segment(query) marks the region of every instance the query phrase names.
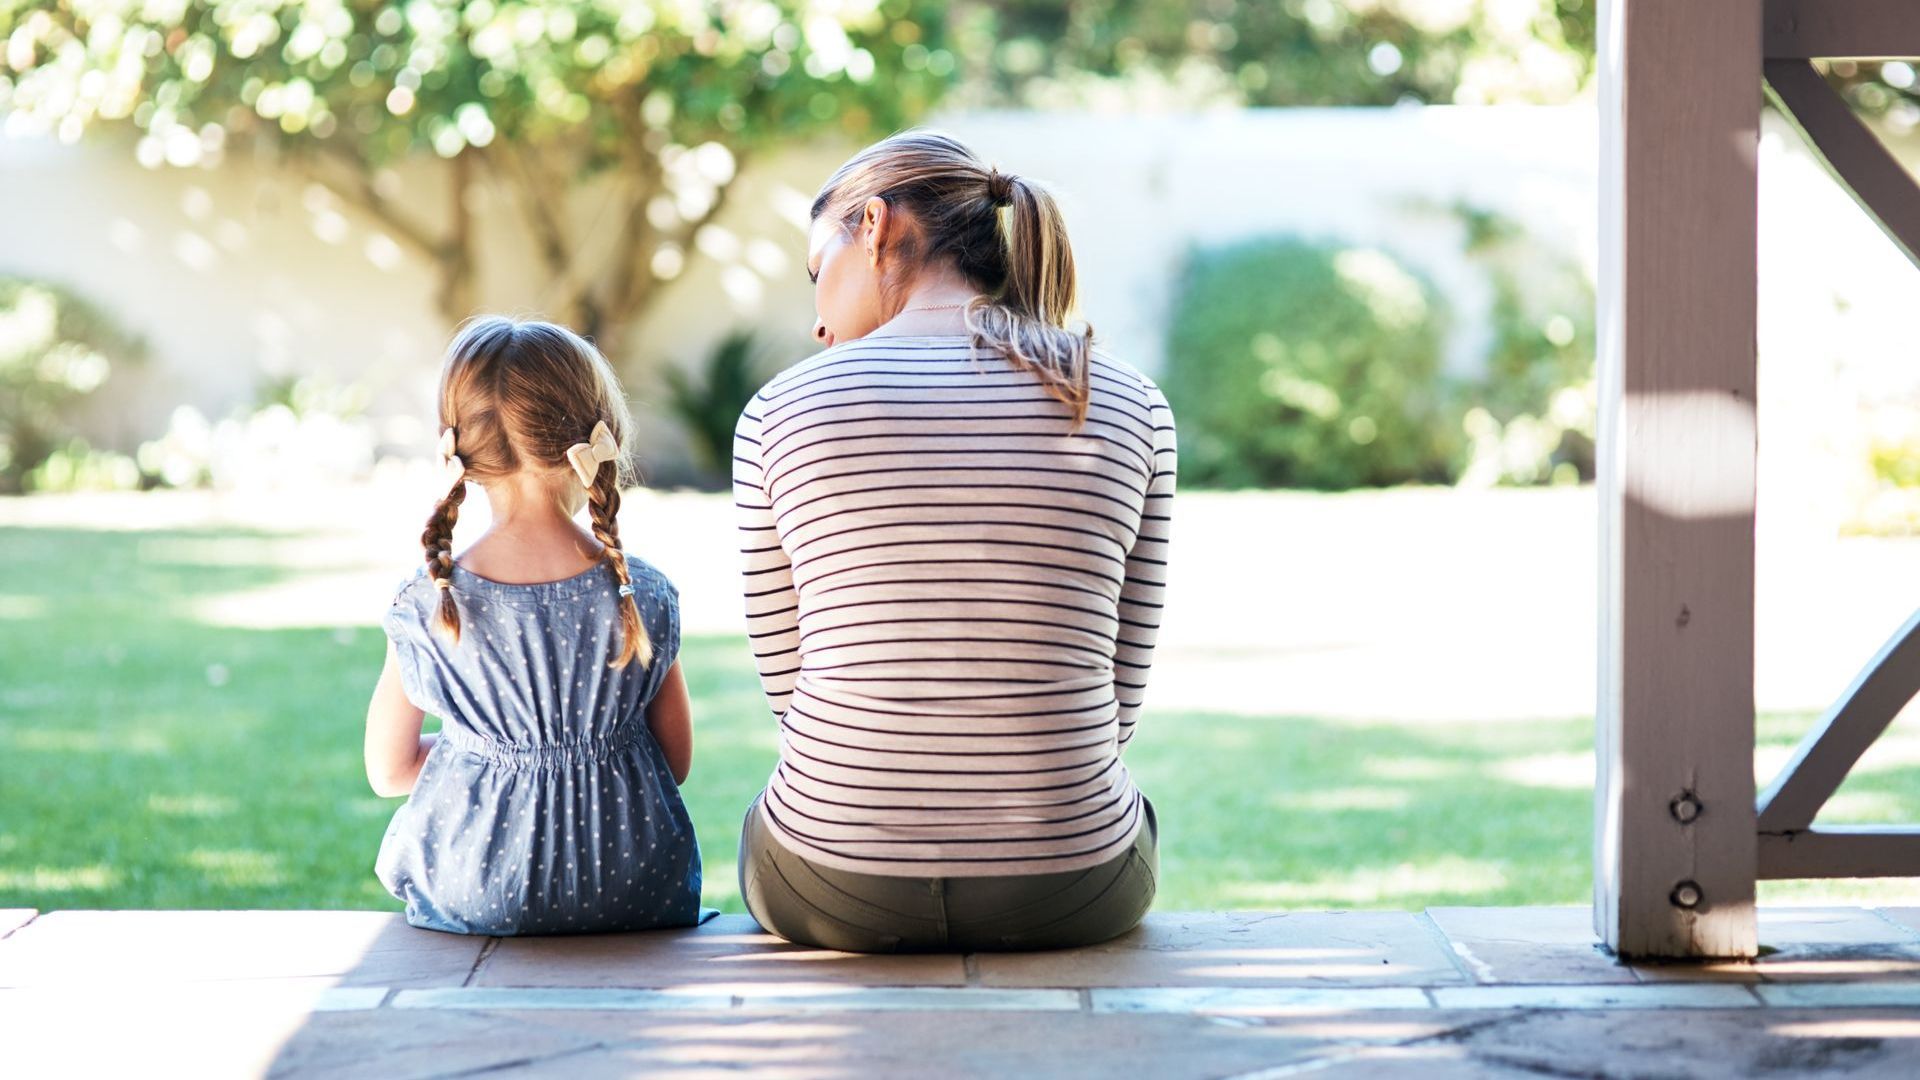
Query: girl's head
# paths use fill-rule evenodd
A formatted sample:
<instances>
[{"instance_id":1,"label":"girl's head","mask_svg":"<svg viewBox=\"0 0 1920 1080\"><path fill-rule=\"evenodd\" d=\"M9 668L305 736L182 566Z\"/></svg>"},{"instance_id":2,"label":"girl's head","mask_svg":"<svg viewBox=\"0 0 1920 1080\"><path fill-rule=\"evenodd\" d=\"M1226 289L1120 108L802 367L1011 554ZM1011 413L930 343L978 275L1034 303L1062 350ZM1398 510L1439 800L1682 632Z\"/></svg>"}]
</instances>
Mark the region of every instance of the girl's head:
<instances>
[{"instance_id":1,"label":"girl's head","mask_svg":"<svg viewBox=\"0 0 1920 1080\"><path fill-rule=\"evenodd\" d=\"M436 627L458 642L461 624L452 593L451 535L469 479L489 487L506 484L549 498L568 517L590 505L593 534L603 546L601 555L622 585L630 584L616 519L629 466L627 449L632 423L625 399L610 365L594 346L567 328L546 322L487 315L463 321L445 354L439 382L439 420L442 433L452 430L454 451L465 471L435 508L422 536L428 571L441 591ZM625 642L613 665L622 666L634 659L651 664L651 645L631 594L620 597ZM578 454L592 481L584 484L568 451L589 441L601 422L606 425L619 452L605 462Z\"/></svg>"},{"instance_id":2,"label":"girl's head","mask_svg":"<svg viewBox=\"0 0 1920 1080\"><path fill-rule=\"evenodd\" d=\"M1051 194L1032 180L996 170L951 136L925 129L914 129L885 138L857 153L825 182L812 205L807 267L816 284L816 339L828 345L865 335L898 313L917 284L931 277L955 276L979 292L962 313L975 345L991 348L1043 376L1051 393L1073 407L1076 426L1085 418L1091 326L1079 334L1064 327L1075 305L1076 275L1063 217Z\"/></svg>"}]
</instances>

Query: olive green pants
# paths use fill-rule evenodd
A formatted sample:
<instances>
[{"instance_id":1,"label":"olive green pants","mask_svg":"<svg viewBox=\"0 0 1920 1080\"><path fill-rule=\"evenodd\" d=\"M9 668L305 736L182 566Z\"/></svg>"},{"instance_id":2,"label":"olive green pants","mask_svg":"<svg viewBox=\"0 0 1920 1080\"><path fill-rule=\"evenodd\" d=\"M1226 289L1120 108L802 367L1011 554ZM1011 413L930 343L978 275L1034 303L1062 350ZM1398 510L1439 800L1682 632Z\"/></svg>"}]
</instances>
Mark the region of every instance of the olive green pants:
<instances>
[{"instance_id":1,"label":"olive green pants","mask_svg":"<svg viewBox=\"0 0 1920 1080\"><path fill-rule=\"evenodd\" d=\"M773 838L762 820L758 797L749 808L742 829L737 877L747 910L763 929L791 942L850 952L988 951L1066 948L1105 941L1134 928L1152 904L1157 883L1157 823L1151 803L1142 796L1145 819L1133 846L1104 863L1084 870L1024 875L925 878L866 874L819 865L790 851Z\"/></svg>"}]
</instances>

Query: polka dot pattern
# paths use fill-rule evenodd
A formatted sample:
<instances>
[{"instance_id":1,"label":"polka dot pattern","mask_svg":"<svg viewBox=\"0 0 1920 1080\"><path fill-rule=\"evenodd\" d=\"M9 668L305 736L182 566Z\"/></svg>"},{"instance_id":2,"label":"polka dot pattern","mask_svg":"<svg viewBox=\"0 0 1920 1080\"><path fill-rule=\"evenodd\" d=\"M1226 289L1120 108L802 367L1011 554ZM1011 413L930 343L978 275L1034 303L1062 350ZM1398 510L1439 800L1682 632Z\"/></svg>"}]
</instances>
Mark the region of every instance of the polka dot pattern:
<instances>
[{"instance_id":1,"label":"polka dot pattern","mask_svg":"<svg viewBox=\"0 0 1920 1080\"><path fill-rule=\"evenodd\" d=\"M376 877L405 907L412 926L465 934L508 935L590 933L698 924L718 913L699 904L703 872L695 831L663 753L647 726L644 712L681 645L678 591L653 565L627 554L636 605L653 646L652 664L610 668L622 642L616 579L605 563L563 581L524 585L493 582L455 565L452 592L461 617L462 640L456 645L430 630L440 596L422 567L401 584L384 619L410 701L442 719L441 733L407 801L394 812L375 861Z\"/></svg>"}]
</instances>

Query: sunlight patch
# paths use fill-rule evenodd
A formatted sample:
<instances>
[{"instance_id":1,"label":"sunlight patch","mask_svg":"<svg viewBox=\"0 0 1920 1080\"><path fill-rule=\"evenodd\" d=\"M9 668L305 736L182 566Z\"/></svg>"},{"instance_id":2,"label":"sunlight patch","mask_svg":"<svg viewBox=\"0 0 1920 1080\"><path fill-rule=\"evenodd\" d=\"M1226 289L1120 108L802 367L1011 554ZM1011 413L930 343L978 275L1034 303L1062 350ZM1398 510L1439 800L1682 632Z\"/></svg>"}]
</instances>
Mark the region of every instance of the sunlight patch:
<instances>
[{"instance_id":1,"label":"sunlight patch","mask_svg":"<svg viewBox=\"0 0 1920 1080\"><path fill-rule=\"evenodd\" d=\"M1491 771L1500 778L1527 787L1567 790L1591 790L1595 782L1595 757L1591 751L1540 754L1498 762Z\"/></svg>"},{"instance_id":2,"label":"sunlight patch","mask_svg":"<svg viewBox=\"0 0 1920 1080\"><path fill-rule=\"evenodd\" d=\"M1394 780L1434 780L1458 776L1463 770L1460 763L1429 758L1369 758L1363 764L1364 770L1371 775Z\"/></svg>"},{"instance_id":3,"label":"sunlight patch","mask_svg":"<svg viewBox=\"0 0 1920 1080\"><path fill-rule=\"evenodd\" d=\"M190 853L186 860L188 864L205 873L209 882L216 884L252 887L275 886L285 884L286 877L281 869L279 855L242 849L228 850L199 849Z\"/></svg>"},{"instance_id":4,"label":"sunlight patch","mask_svg":"<svg viewBox=\"0 0 1920 1080\"><path fill-rule=\"evenodd\" d=\"M249 629L280 629L372 625L391 601L400 576L350 572L304 573L287 581L214 595L196 602L190 612L196 621L209 626ZM345 643L350 645L354 639L348 634Z\"/></svg>"},{"instance_id":5,"label":"sunlight patch","mask_svg":"<svg viewBox=\"0 0 1920 1080\"><path fill-rule=\"evenodd\" d=\"M40 866L22 870L0 870L0 890L15 892L36 893L90 891L105 891L119 884L119 874L105 863L81 867L55 868Z\"/></svg>"},{"instance_id":6,"label":"sunlight patch","mask_svg":"<svg viewBox=\"0 0 1920 1080\"><path fill-rule=\"evenodd\" d=\"M10 740L18 749L57 752L163 754L170 750L166 741L155 733L146 731L117 732L111 733L95 730L52 729L26 729L10 733Z\"/></svg>"},{"instance_id":7,"label":"sunlight patch","mask_svg":"<svg viewBox=\"0 0 1920 1080\"><path fill-rule=\"evenodd\" d=\"M1494 893L1507 887L1509 881L1501 867L1491 862L1448 856L1434 860L1388 867L1374 867L1297 882L1222 883L1221 891L1230 901L1255 906L1322 906L1330 904L1371 904L1391 901L1400 906L1422 906L1428 897L1469 893Z\"/></svg>"},{"instance_id":8,"label":"sunlight patch","mask_svg":"<svg viewBox=\"0 0 1920 1080\"><path fill-rule=\"evenodd\" d=\"M46 617L48 613L48 604L44 597L13 595L0 595L0 619L26 620Z\"/></svg>"},{"instance_id":9,"label":"sunlight patch","mask_svg":"<svg viewBox=\"0 0 1920 1080\"><path fill-rule=\"evenodd\" d=\"M1901 823L1912 819L1915 815L1908 800L1894 794L1883 792L1850 792L1842 790L1835 793L1816 815L1816 824L1850 823L1859 824L1884 824Z\"/></svg>"},{"instance_id":10,"label":"sunlight patch","mask_svg":"<svg viewBox=\"0 0 1920 1080\"><path fill-rule=\"evenodd\" d=\"M1393 811L1405 809L1411 797L1407 790L1379 787L1346 788L1276 794L1270 800L1270 805L1279 809L1329 812L1363 810Z\"/></svg>"},{"instance_id":11,"label":"sunlight patch","mask_svg":"<svg viewBox=\"0 0 1920 1080\"><path fill-rule=\"evenodd\" d=\"M147 801L148 811L169 816L194 817L211 817L233 813L237 806L237 801L230 797L200 794L174 795L150 794Z\"/></svg>"}]
</instances>

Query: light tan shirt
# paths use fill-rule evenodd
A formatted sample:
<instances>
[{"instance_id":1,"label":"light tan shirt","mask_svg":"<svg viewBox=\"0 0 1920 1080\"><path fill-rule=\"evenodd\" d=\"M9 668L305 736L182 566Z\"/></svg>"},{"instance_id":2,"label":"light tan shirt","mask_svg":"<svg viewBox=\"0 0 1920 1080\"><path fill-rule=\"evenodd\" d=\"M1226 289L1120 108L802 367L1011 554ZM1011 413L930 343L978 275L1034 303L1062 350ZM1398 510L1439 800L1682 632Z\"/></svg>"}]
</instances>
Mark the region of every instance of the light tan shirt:
<instances>
[{"instance_id":1,"label":"light tan shirt","mask_svg":"<svg viewBox=\"0 0 1920 1080\"><path fill-rule=\"evenodd\" d=\"M764 384L737 420L733 471L750 639L769 704L781 727L781 759L760 802L775 839L813 862L865 873L930 877L1046 873L1088 868L1125 851L1143 822L1143 807L1121 755L1139 721L1164 599L1176 453L1173 413L1153 380L1095 347L1087 423L1070 434L1071 409L1047 393L1038 376L987 350L971 361L965 335L853 338L800 361Z\"/></svg>"}]
</instances>

